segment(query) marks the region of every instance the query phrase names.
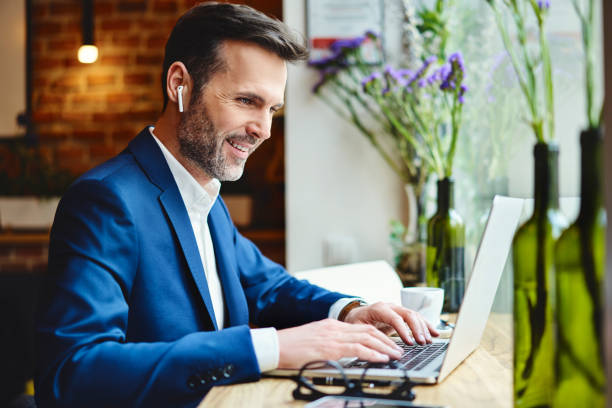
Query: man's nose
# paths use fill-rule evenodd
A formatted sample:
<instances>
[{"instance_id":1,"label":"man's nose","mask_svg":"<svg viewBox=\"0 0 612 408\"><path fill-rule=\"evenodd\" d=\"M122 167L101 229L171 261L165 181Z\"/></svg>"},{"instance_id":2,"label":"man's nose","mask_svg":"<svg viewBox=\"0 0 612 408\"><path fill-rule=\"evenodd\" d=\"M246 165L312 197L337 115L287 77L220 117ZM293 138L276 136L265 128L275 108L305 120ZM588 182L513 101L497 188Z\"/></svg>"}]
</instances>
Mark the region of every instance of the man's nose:
<instances>
[{"instance_id":1,"label":"man's nose","mask_svg":"<svg viewBox=\"0 0 612 408\"><path fill-rule=\"evenodd\" d=\"M271 131L272 115L268 113L267 114L263 114L258 118L248 123L246 130L248 134L258 138L264 140L268 139L271 135Z\"/></svg>"}]
</instances>

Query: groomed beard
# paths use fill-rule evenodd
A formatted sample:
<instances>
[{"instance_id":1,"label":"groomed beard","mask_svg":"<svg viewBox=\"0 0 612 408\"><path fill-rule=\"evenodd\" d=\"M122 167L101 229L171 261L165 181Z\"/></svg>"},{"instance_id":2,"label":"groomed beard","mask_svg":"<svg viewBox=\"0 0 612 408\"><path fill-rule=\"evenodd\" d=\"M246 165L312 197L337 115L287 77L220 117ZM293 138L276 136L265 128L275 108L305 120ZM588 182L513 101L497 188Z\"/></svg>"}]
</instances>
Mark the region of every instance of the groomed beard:
<instances>
[{"instance_id":1,"label":"groomed beard","mask_svg":"<svg viewBox=\"0 0 612 408\"><path fill-rule=\"evenodd\" d=\"M225 156L223 150L226 137L222 136L210 119L205 104L200 96L199 101L194 101L182 116L177 129L177 136L181 155L205 172L210 178L216 178L221 181L236 181L242 176L246 159L241 159L231 156L228 161ZM229 135L233 140L246 140L254 145L254 137L247 135Z\"/></svg>"}]
</instances>

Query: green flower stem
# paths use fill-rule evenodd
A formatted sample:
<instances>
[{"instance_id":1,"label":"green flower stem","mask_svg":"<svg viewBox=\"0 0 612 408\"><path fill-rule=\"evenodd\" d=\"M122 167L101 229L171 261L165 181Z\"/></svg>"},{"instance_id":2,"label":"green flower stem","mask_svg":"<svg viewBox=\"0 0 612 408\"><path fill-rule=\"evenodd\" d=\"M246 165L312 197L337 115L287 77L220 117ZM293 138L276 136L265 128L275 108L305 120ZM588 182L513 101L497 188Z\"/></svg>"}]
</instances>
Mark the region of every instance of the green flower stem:
<instances>
[{"instance_id":1,"label":"green flower stem","mask_svg":"<svg viewBox=\"0 0 612 408\"><path fill-rule=\"evenodd\" d=\"M497 7L495 1L487 1L494 13L496 24L501 35L504 46L509 56L521 89L526 99L531 115L529 123L533 130L538 142L544 142L544 138L541 117L540 119L537 109L537 103L535 95L535 85L532 85L535 81L533 66L530 58L526 51L526 37L522 20L516 3L509 4L505 3L508 7L512 6L514 19L519 33L519 41L521 42L524 53L524 62L527 67L525 74L521 68L518 55L515 50L504 22L500 11ZM528 78L524 78L526 74Z\"/></svg>"},{"instance_id":2,"label":"green flower stem","mask_svg":"<svg viewBox=\"0 0 612 408\"><path fill-rule=\"evenodd\" d=\"M594 0L589 0L587 7L587 11L583 13L581 10L577 0L572 0L573 6L579 18L581 25L583 46L585 54L585 73L587 100L587 118L590 129L595 129L600 127L601 119L595 107L594 92L594 80L595 82L594 68L595 64L593 52L593 35L594 9L595 5Z\"/></svg>"},{"instance_id":3,"label":"green flower stem","mask_svg":"<svg viewBox=\"0 0 612 408\"><path fill-rule=\"evenodd\" d=\"M435 164L431 162L431 158L421 150L421 146L411 133L405 127L395 116L388 108L382 99L380 102L381 109L387 118L392 122L394 126L404 137L413 147L419 156L428 162L432 168L435 168Z\"/></svg>"},{"instance_id":4,"label":"green flower stem","mask_svg":"<svg viewBox=\"0 0 612 408\"><path fill-rule=\"evenodd\" d=\"M459 102L458 97L458 93L455 93L453 100L453 104L451 116L452 126L452 134L451 141L447 158L446 177L451 177L452 173L453 163L458 135L461 123L461 114L463 105Z\"/></svg>"},{"instance_id":5,"label":"green flower stem","mask_svg":"<svg viewBox=\"0 0 612 408\"><path fill-rule=\"evenodd\" d=\"M531 0L532 6L538 18L539 37L542 56L543 71L545 95L546 107L546 120L548 127L548 140L554 139L554 100L552 66L548 42L545 30L545 24L535 0Z\"/></svg>"},{"instance_id":6,"label":"green flower stem","mask_svg":"<svg viewBox=\"0 0 612 408\"><path fill-rule=\"evenodd\" d=\"M381 146L373 133L366 128L362 123L357 114L349 98L344 100L347 107L350 112L352 122L368 139L372 144L379 152L387 163L393 170L402 180L404 182L410 182L406 178L404 174L399 167L394 161Z\"/></svg>"}]
</instances>

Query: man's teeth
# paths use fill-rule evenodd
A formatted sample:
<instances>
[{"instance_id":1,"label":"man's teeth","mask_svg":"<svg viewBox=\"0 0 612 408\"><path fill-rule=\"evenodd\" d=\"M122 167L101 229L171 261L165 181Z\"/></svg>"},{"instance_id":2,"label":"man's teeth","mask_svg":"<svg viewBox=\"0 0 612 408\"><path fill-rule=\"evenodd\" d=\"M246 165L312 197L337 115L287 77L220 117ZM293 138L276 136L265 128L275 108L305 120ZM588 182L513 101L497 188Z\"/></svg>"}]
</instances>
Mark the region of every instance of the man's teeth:
<instances>
[{"instance_id":1,"label":"man's teeth","mask_svg":"<svg viewBox=\"0 0 612 408\"><path fill-rule=\"evenodd\" d=\"M231 145L237 149L243 152L248 152L248 148L245 147L234 143L232 141L228 141L230 144Z\"/></svg>"}]
</instances>

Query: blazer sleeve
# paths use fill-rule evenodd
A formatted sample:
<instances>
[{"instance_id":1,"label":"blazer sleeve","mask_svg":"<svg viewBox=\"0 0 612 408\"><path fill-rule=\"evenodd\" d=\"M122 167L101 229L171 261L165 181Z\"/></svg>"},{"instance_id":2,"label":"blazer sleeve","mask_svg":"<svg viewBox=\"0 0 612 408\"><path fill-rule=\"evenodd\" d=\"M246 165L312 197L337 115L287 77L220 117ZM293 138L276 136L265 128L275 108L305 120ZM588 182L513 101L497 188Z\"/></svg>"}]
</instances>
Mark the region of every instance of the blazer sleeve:
<instances>
[{"instance_id":1,"label":"blazer sleeve","mask_svg":"<svg viewBox=\"0 0 612 408\"><path fill-rule=\"evenodd\" d=\"M248 326L244 325L213 332L195 332L171 342L132 343L127 341L128 313L133 281L139 269L139 238L134 226L134 219L122 198L127 192L117 192L107 183L96 180L82 180L73 186L61 201L51 233L48 279L40 302L37 326L38 370L36 377L36 399L39 407L162 407L195 406L210 388L212 380L218 385L258 379L259 373Z\"/></svg>"}]
</instances>

